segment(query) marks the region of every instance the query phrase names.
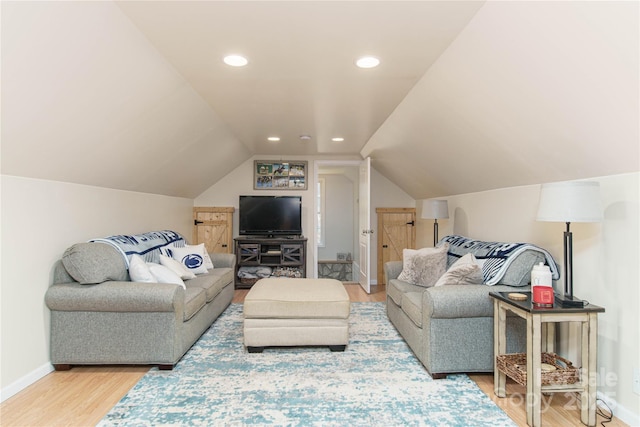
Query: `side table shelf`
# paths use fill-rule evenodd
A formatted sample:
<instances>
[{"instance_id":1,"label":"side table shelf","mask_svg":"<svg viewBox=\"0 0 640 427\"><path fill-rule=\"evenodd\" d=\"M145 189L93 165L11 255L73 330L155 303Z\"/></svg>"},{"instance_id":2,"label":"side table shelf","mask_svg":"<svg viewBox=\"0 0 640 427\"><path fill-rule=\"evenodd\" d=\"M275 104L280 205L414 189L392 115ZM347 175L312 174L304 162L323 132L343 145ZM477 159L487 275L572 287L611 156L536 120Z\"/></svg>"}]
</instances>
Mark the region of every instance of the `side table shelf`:
<instances>
[{"instance_id":1,"label":"side table shelf","mask_svg":"<svg viewBox=\"0 0 640 427\"><path fill-rule=\"evenodd\" d=\"M506 326L507 310L525 319L527 324L526 379L526 402L527 424L533 427L541 426L541 393L566 392L580 392L581 410L581 422L589 426L596 426L596 394L597 314L605 311L604 308L590 304L579 308L537 308L532 304L531 293L527 293L528 299L521 301L509 300L507 292L491 292L490 296L494 299L494 380L494 391L497 397L506 397L506 374L498 366L497 357L506 353ZM555 324L562 322L580 322L582 332L581 343L582 370L579 379L573 383L563 384L550 383L542 386L542 352L553 353L555 340Z\"/></svg>"}]
</instances>

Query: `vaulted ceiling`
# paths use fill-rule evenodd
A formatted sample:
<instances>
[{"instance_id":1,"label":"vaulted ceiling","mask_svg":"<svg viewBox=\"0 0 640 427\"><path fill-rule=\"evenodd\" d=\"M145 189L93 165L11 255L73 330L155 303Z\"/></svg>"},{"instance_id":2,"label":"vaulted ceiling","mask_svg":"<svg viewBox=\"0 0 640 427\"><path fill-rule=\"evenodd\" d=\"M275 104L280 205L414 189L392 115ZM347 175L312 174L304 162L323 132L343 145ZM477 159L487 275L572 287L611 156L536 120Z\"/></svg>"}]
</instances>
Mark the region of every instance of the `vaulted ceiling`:
<instances>
[{"instance_id":1,"label":"vaulted ceiling","mask_svg":"<svg viewBox=\"0 0 640 427\"><path fill-rule=\"evenodd\" d=\"M2 2L2 173L193 198L253 155L371 156L374 167L416 199L528 184L639 171L638 2L326 1L190 1ZM223 55L240 52L250 60L245 68L225 66ZM374 69L359 69L353 63L362 55L375 55L382 63ZM279 143L266 141L268 136L280 136ZM331 142L332 137L344 137L344 142Z\"/></svg>"}]
</instances>

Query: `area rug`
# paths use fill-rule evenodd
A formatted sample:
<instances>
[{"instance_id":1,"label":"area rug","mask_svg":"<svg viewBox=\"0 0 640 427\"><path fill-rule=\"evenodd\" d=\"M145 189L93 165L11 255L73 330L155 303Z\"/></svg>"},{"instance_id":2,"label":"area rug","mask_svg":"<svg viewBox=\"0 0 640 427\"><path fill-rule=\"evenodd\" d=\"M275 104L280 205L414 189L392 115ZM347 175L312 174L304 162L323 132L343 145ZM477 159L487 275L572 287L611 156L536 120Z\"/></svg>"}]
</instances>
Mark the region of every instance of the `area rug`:
<instances>
[{"instance_id":1,"label":"area rug","mask_svg":"<svg viewBox=\"0 0 640 427\"><path fill-rule=\"evenodd\" d=\"M465 375L453 375L441 380L432 380L387 318L384 303L352 303L350 322L350 342L345 352L331 352L325 347L299 348L268 348L262 353L247 353L243 346L242 329L242 304L232 304L182 359L172 371L160 371L154 368L108 413L98 426L233 426L256 425L305 426L515 426L509 417L499 408Z\"/></svg>"}]
</instances>

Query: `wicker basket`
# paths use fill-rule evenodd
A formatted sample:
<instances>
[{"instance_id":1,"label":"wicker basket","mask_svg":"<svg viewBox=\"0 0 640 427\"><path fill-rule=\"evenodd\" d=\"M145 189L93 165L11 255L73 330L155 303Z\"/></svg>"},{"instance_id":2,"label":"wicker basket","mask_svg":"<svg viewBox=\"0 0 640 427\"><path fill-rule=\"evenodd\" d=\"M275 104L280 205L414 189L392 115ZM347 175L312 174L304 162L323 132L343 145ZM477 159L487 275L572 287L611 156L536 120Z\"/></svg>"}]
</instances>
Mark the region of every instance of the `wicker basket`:
<instances>
[{"instance_id":1,"label":"wicker basket","mask_svg":"<svg viewBox=\"0 0 640 427\"><path fill-rule=\"evenodd\" d=\"M547 372L543 371L541 374L541 385L562 385L573 384L579 381L579 370L568 360L554 353L543 353L541 355L541 363L545 363L554 366L556 370ZM519 384L525 386L527 382L527 378L526 353L517 353L513 354L506 354L497 356L497 368Z\"/></svg>"}]
</instances>

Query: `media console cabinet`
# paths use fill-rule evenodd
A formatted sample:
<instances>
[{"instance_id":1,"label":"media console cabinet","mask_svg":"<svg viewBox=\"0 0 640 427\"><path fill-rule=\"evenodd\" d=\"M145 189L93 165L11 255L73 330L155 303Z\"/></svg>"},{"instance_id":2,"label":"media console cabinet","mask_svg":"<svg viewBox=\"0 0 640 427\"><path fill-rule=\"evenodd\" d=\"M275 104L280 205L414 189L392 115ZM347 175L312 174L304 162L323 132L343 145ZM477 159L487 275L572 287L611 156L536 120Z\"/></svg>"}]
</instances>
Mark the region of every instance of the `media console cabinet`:
<instances>
[{"instance_id":1,"label":"media console cabinet","mask_svg":"<svg viewBox=\"0 0 640 427\"><path fill-rule=\"evenodd\" d=\"M235 243L236 264L235 271L235 288L250 288L260 278L239 277L238 272L242 270L249 272L257 270L261 267L269 267L272 271L272 276L289 277L306 277L306 247L307 239L303 237L276 237L272 238L262 237L239 237L234 239Z\"/></svg>"}]
</instances>

